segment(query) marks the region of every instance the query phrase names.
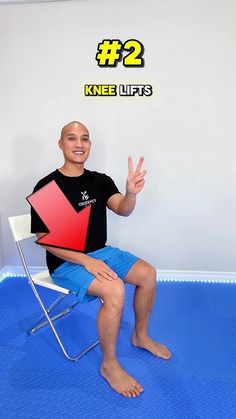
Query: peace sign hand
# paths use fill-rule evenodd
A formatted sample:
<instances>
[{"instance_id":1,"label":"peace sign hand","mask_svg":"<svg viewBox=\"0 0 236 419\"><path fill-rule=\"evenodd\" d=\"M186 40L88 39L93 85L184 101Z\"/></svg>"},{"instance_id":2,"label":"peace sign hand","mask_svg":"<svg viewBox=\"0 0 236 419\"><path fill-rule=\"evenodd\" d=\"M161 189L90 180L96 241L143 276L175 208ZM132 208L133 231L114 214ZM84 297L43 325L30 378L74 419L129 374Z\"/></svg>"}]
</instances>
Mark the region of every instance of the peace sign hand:
<instances>
[{"instance_id":1,"label":"peace sign hand","mask_svg":"<svg viewBox=\"0 0 236 419\"><path fill-rule=\"evenodd\" d=\"M145 182L144 177L146 174L146 170L141 171L142 165L145 157L141 157L135 170L134 171L132 159L129 155L128 160L128 177L126 183L126 193L129 194L131 193L136 195L137 194L141 191L143 187Z\"/></svg>"}]
</instances>

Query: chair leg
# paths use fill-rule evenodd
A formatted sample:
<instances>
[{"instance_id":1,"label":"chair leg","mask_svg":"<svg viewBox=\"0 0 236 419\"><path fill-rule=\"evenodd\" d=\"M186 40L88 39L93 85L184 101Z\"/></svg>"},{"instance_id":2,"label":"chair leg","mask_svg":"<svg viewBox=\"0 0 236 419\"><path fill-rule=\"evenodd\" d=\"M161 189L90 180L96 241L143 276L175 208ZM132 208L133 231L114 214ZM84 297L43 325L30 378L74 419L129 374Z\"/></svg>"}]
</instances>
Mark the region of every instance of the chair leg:
<instances>
[{"instance_id":1,"label":"chair leg","mask_svg":"<svg viewBox=\"0 0 236 419\"><path fill-rule=\"evenodd\" d=\"M33 333L41 327L43 327L43 326L45 322L41 323L41 325L40 326L39 324L42 319L45 318L45 314L43 313L42 313L37 320L35 324L25 331L29 334L31 334ZM66 294L62 294L47 308L46 309L48 313L49 314L56 306L58 304L68 295ZM46 324L48 324L47 321ZM28 282L30 283L29 280ZM39 325L39 328L38 326Z\"/></svg>"},{"instance_id":2,"label":"chair leg","mask_svg":"<svg viewBox=\"0 0 236 419\"><path fill-rule=\"evenodd\" d=\"M26 331L29 334L31 334L38 330L46 325L48 325L48 321L44 321L40 323L41 319L46 317L44 313L42 313L34 325ZM51 318L51 321L53 321L63 316L71 311L75 306L79 304L79 302L77 299L74 303L59 313L49 318ZM46 309L48 313L49 314L56 306L63 299L69 295L63 295L61 298L61 296L56 300L52 303L52 305L47 308Z\"/></svg>"},{"instance_id":3,"label":"chair leg","mask_svg":"<svg viewBox=\"0 0 236 419\"><path fill-rule=\"evenodd\" d=\"M77 355L76 356L72 356L68 354L58 334L48 313L46 308L43 303L41 298L36 288L32 278L25 260L23 252L21 248L20 243L19 241L16 241L16 243L22 262L24 269L30 283L33 292L38 302L42 309L47 321L50 326L57 341L62 351L66 358L72 361L77 361L84 355L93 348L97 345L99 344L99 340L98 340Z\"/></svg>"},{"instance_id":4,"label":"chair leg","mask_svg":"<svg viewBox=\"0 0 236 419\"><path fill-rule=\"evenodd\" d=\"M38 324L30 331L27 332L32 334L34 331L39 329L47 324L49 324L58 343L65 357L71 361L77 361L83 356L100 343L100 342L101 341L97 340L81 352L75 356L70 355L66 350L53 324L53 321L62 316L70 312L74 306L75 307L79 302L77 301L75 302L69 307L60 313L50 318L47 310L52 310L52 305L54 309L54 307L63 299L60 297L47 309L44 305L40 296L36 288L34 283L30 281L30 284L37 299L43 311L43 315L47 318L44 322L39 325ZM101 303L103 303L101 299ZM42 316L39 317L42 318Z\"/></svg>"}]
</instances>

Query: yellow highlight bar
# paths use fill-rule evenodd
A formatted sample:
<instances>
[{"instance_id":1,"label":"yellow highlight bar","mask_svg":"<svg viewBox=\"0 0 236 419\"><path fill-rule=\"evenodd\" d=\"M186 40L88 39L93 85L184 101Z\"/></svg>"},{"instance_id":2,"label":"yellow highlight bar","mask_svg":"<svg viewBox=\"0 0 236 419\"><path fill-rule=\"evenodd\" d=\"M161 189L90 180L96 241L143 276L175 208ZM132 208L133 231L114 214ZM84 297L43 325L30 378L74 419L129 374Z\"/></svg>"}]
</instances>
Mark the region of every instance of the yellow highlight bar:
<instances>
[{"instance_id":1,"label":"yellow highlight bar","mask_svg":"<svg viewBox=\"0 0 236 419\"><path fill-rule=\"evenodd\" d=\"M98 85L94 84L96 85L85 85L84 88L84 92L85 96L116 96L117 94L117 87L116 85L106 84L107 85L100 84Z\"/></svg>"}]
</instances>

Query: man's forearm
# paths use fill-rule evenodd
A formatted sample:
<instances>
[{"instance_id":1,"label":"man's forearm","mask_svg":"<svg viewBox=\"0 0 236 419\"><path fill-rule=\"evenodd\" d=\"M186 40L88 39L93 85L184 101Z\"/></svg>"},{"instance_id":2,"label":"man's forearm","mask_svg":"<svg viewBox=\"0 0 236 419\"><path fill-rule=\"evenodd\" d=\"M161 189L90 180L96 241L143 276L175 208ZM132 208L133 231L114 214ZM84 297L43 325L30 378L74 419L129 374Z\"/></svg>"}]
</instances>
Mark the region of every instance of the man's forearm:
<instances>
[{"instance_id":1,"label":"man's forearm","mask_svg":"<svg viewBox=\"0 0 236 419\"><path fill-rule=\"evenodd\" d=\"M126 194L121 201L119 205L119 215L127 216L131 214L135 207L136 203L136 195L132 193L126 193Z\"/></svg>"},{"instance_id":2,"label":"man's forearm","mask_svg":"<svg viewBox=\"0 0 236 419\"><path fill-rule=\"evenodd\" d=\"M105 280L116 280L118 277L116 273L108 266L102 261L82 253L71 250L63 249L59 248L55 248L51 246L42 246L47 250L56 256L66 261L81 265L99 281L103 282ZM38 239L46 234L44 233L35 233Z\"/></svg>"},{"instance_id":3,"label":"man's forearm","mask_svg":"<svg viewBox=\"0 0 236 419\"><path fill-rule=\"evenodd\" d=\"M89 261L90 257L83 253L71 250L64 249L60 248L56 248L51 246L41 246L56 256L66 261L67 261L85 266L84 265ZM46 234L44 233L36 233L38 239L44 235Z\"/></svg>"}]
</instances>

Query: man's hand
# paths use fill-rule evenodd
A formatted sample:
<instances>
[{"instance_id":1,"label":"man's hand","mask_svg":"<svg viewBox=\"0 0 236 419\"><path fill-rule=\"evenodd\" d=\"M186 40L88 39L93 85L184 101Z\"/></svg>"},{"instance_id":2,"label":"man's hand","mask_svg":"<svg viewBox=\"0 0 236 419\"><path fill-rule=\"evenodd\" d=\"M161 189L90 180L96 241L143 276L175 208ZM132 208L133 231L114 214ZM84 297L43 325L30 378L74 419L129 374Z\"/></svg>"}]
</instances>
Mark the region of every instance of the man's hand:
<instances>
[{"instance_id":1,"label":"man's hand","mask_svg":"<svg viewBox=\"0 0 236 419\"><path fill-rule=\"evenodd\" d=\"M141 157L135 170L134 171L133 165L132 158L128 156L128 177L126 183L126 194L132 194L136 195L137 194L141 191L143 187L145 182L144 177L146 174L146 170L142 171L141 170L144 159L144 157Z\"/></svg>"},{"instance_id":2,"label":"man's hand","mask_svg":"<svg viewBox=\"0 0 236 419\"><path fill-rule=\"evenodd\" d=\"M130 156L128 159L128 177L126 183L126 192L125 196L119 193L112 195L107 202L107 206L114 212L119 215L126 216L130 215L135 207L136 201L136 196L142 189L145 183L144 178L146 174L146 170L142 171L141 170L144 159L144 157L141 157L135 170L134 171L132 159Z\"/></svg>"},{"instance_id":3,"label":"man's hand","mask_svg":"<svg viewBox=\"0 0 236 419\"><path fill-rule=\"evenodd\" d=\"M91 257L89 257L89 260L84 264L84 268L89 272L92 274L101 282L108 280L110 281L115 280L118 278L117 274L105 264L102 260L98 260Z\"/></svg>"}]
</instances>

